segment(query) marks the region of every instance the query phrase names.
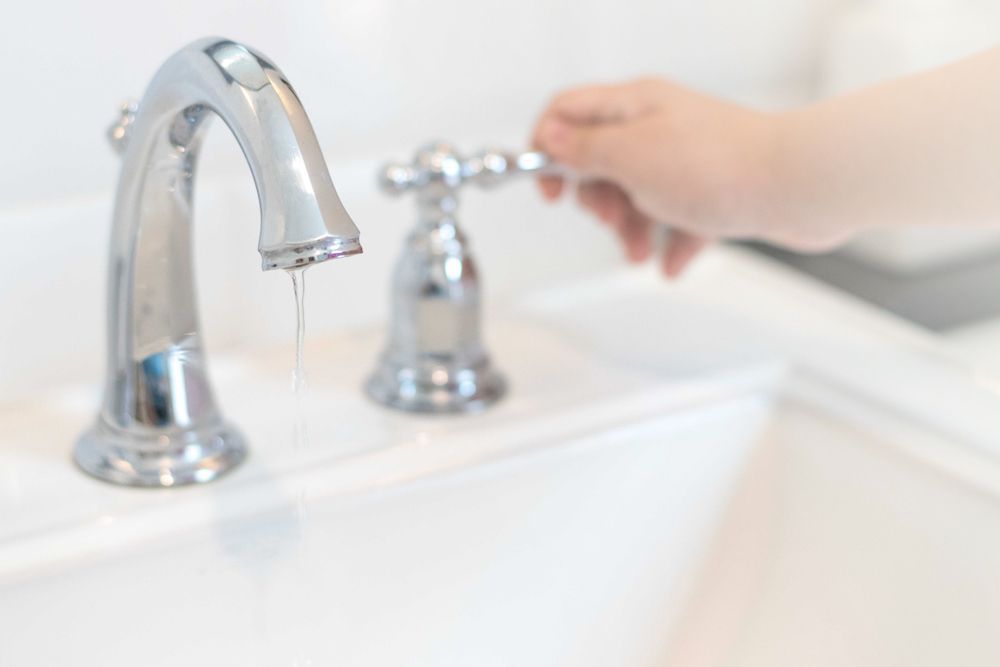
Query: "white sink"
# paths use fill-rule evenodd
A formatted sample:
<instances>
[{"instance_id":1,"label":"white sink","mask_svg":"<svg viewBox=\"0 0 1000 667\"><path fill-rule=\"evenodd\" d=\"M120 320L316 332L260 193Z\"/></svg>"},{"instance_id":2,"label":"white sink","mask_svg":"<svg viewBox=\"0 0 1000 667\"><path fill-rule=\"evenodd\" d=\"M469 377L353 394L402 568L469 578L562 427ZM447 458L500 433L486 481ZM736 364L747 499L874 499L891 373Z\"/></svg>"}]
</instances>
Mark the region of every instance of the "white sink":
<instances>
[{"instance_id":1,"label":"white sink","mask_svg":"<svg viewBox=\"0 0 1000 667\"><path fill-rule=\"evenodd\" d=\"M487 414L451 420L390 413L367 402L358 389L382 342L372 331L313 341L306 354L311 387L304 406L309 441L295 445L289 349L237 354L213 367L222 404L251 440L254 455L242 470L207 487L154 491L115 488L86 478L70 466L69 444L91 416L96 399L89 391L64 391L46 403L10 405L0 411L0 665L560 665L777 666L994 665L1000 661L1000 403L992 378L966 370L922 333L736 251L716 251L678 288L647 272L628 272L556 290L488 314L489 345L511 381L511 396Z\"/></svg>"}]
</instances>

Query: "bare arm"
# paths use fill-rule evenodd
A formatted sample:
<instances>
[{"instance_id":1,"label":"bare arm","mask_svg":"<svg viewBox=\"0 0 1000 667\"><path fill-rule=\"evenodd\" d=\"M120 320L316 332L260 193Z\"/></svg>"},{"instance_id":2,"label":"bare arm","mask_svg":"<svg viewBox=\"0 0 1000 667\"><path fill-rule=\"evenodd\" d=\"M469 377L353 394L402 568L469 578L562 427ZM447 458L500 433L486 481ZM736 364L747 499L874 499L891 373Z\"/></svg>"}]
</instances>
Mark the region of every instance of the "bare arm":
<instances>
[{"instance_id":1,"label":"bare arm","mask_svg":"<svg viewBox=\"0 0 1000 667\"><path fill-rule=\"evenodd\" d=\"M675 229L674 242L663 261L666 272L675 276L707 240L719 238L759 238L799 249L822 249L838 244L861 228L897 224L1000 224L1000 47L933 71L886 83L800 109L776 113L757 112L660 80L573 89L557 96L542 115L535 130L535 143L584 176L578 195L582 204L619 232L632 260L643 260L650 255L649 233L659 222ZM560 178L540 181L545 197L557 198L565 187Z\"/></svg>"},{"instance_id":2,"label":"bare arm","mask_svg":"<svg viewBox=\"0 0 1000 667\"><path fill-rule=\"evenodd\" d=\"M772 195L777 219L786 226L805 220L822 229L854 229L895 224L1000 224L1000 47L929 72L892 81L802 109L780 114L776 151L777 191Z\"/></svg>"}]
</instances>

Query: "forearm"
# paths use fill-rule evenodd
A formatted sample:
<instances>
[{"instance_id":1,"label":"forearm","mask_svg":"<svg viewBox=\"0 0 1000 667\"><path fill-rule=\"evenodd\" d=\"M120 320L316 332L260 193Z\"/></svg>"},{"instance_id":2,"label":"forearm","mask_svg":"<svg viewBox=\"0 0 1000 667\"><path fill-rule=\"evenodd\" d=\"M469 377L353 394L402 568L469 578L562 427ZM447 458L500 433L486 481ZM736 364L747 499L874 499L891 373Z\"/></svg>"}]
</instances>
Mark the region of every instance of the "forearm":
<instances>
[{"instance_id":1,"label":"forearm","mask_svg":"<svg viewBox=\"0 0 1000 667\"><path fill-rule=\"evenodd\" d=\"M1000 47L933 71L886 83L798 110L780 114L776 122L773 169L773 193L768 213L787 225L810 225L817 234L833 236L863 228L899 224L995 224L1000 222Z\"/></svg>"}]
</instances>

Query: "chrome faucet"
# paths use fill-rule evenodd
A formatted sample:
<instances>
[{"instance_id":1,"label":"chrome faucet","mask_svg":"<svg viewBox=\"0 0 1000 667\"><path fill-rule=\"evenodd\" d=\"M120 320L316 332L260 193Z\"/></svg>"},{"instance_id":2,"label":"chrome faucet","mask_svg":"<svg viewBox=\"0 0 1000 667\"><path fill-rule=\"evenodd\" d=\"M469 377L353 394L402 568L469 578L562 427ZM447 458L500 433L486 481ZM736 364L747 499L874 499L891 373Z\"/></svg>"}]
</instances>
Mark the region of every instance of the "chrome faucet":
<instances>
[{"instance_id":1,"label":"chrome faucet","mask_svg":"<svg viewBox=\"0 0 1000 667\"><path fill-rule=\"evenodd\" d=\"M515 154L489 150L465 160L450 145L438 142L419 149L412 164L391 164L380 173L380 187L391 195L414 190L418 208L418 224L409 236L395 270L391 301L391 320L387 345L365 389L378 403L408 411L437 413L478 411L499 400L505 392L505 380L493 367L480 336L480 289L478 272L456 218L459 190L466 182L491 187L516 174L538 172L549 168L545 154L534 152Z\"/></svg>"},{"instance_id":2,"label":"chrome faucet","mask_svg":"<svg viewBox=\"0 0 1000 667\"><path fill-rule=\"evenodd\" d=\"M137 107L127 106L109 135L123 159L115 206L111 239L108 294L108 364L103 406L95 425L76 442L75 459L80 468L100 479L119 484L165 487L212 480L243 460L247 451L242 435L223 419L213 398L200 339L193 280L191 242L192 190L201 140L212 114L219 115L235 136L249 164L258 192L261 214L259 248L263 269L290 269L362 252L358 231L336 193L313 130L297 96L282 73L265 57L240 43L210 37L190 44L168 59L157 73Z\"/></svg>"}]
</instances>

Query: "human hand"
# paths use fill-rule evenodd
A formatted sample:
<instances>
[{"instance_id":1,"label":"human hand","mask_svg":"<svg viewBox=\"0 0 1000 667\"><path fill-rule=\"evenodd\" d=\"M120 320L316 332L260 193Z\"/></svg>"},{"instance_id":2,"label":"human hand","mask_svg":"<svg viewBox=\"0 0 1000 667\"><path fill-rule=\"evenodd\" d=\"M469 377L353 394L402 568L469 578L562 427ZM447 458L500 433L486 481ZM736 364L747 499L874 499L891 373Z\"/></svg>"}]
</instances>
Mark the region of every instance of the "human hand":
<instances>
[{"instance_id":1,"label":"human hand","mask_svg":"<svg viewBox=\"0 0 1000 667\"><path fill-rule=\"evenodd\" d=\"M823 241L779 223L774 215L776 119L770 115L718 100L661 80L649 79L618 85L588 86L560 93L540 116L534 132L534 144L581 176L576 193L581 204L618 233L632 262L646 260L653 252L652 236L658 226L670 226L672 236L661 261L666 275L677 276L708 241L721 238L761 238L800 248L814 247ZM556 200L566 188L565 178L544 175L539 181L544 197Z\"/></svg>"}]
</instances>

